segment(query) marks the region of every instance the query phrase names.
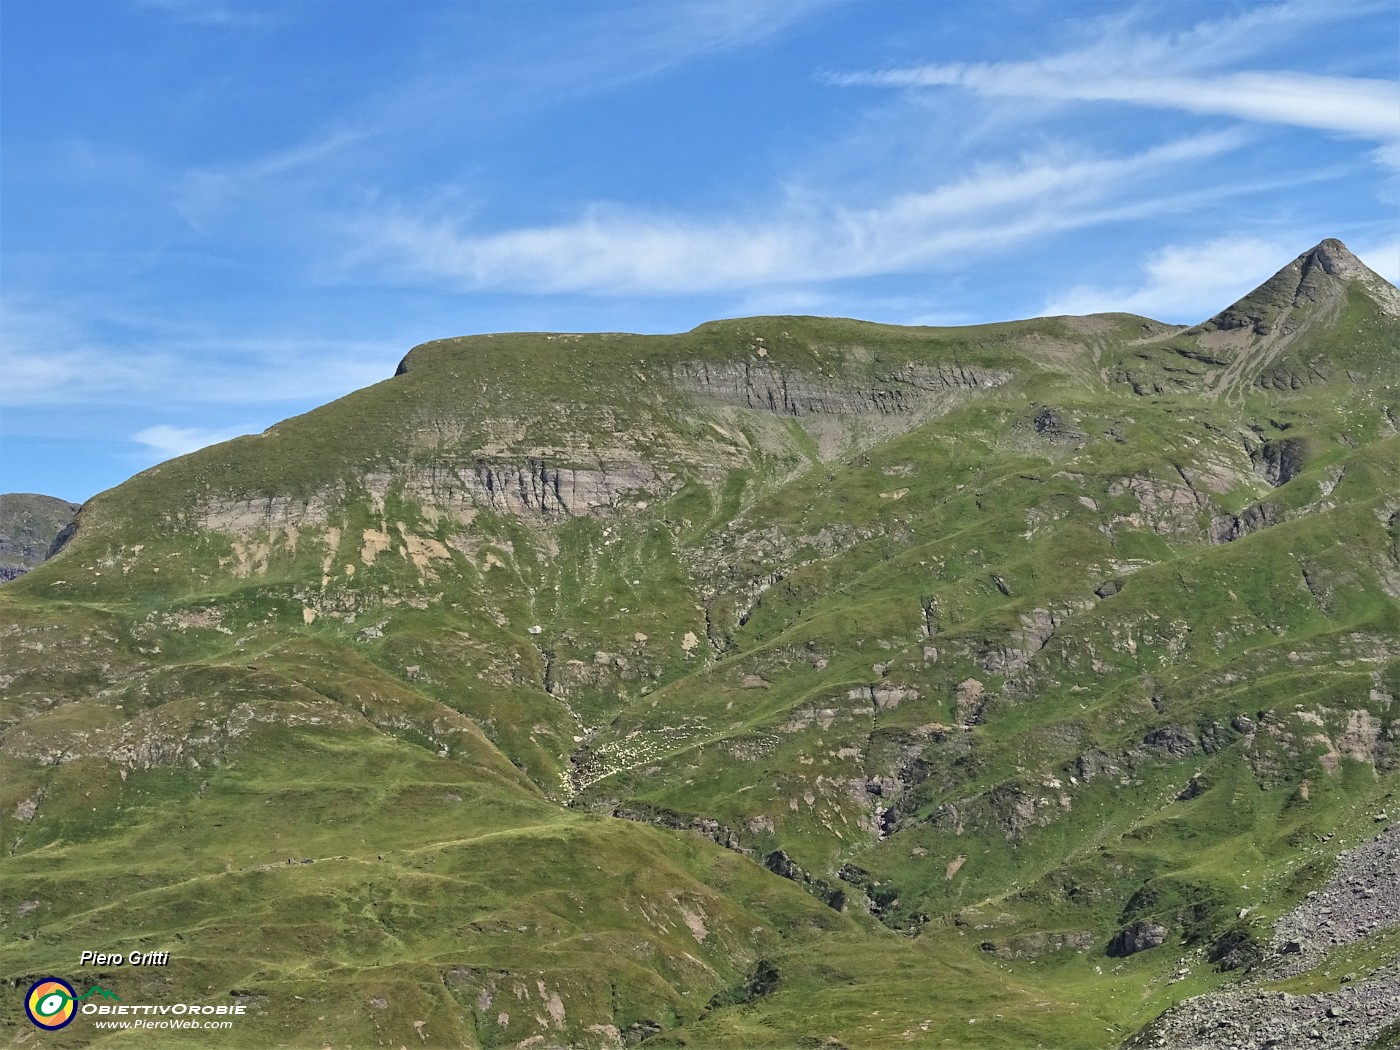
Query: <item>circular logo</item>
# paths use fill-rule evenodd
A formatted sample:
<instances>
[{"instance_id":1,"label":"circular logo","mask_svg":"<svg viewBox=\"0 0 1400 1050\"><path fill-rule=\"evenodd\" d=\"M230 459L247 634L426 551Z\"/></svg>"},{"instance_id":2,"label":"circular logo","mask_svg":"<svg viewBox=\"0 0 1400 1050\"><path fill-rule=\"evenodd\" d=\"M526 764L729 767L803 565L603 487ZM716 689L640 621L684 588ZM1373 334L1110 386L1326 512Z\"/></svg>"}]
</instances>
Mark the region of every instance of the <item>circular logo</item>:
<instances>
[{"instance_id":1,"label":"circular logo","mask_svg":"<svg viewBox=\"0 0 1400 1050\"><path fill-rule=\"evenodd\" d=\"M45 977L31 986L25 1000L25 1007L28 1017L35 1025L48 1030L60 1029L70 1024L76 1013L76 994L73 986L66 981L55 977Z\"/></svg>"}]
</instances>

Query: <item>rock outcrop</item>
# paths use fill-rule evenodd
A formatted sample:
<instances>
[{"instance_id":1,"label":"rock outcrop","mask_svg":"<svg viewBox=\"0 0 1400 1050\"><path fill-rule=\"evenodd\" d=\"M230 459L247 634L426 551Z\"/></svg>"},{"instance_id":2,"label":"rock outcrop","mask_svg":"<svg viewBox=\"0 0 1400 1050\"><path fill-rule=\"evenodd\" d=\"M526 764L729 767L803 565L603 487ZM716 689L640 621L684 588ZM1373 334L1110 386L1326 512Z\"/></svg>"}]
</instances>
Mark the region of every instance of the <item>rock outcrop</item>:
<instances>
[{"instance_id":1,"label":"rock outcrop","mask_svg":"<svg viewBox=\"0 0 1400 1050\"><path fill-rule=\"evenodd\" d=\"M26 493L0 493L0 582L16 578L54 554L56 542L72 522L80 506L51 496Z\"/></svg>"},{"instance_id":2,"label":"rock outcrop","mask_svg":"<svg viewBox=\"0 0 1400 1050\"><path fill-rule=\"evenodd\" d=\"M801 417L805 415L895 415L915 413L952 393L996 387L1012 378L1008 371L952 365L930 366L909 364L864 378L814 375L810 372L786 369L760 358L751 362L716 363L682 362L673 367L671 380L680 391L720 404Z\"/></svg>"},{"instance_id":3,"label":"rock outcrop","mask_svg":"<svg viewBox=\"0 0 1400 1050\"><path fill-rule=\"evenodd\" d=\"M1108 946L1107 953L1110 957L1126 957L1144 951L1159 947L1165 943L1169 932L1166 926L1150 922L1137 922L1121 930L1113 937Z\"/></svg>"}]
</instances>

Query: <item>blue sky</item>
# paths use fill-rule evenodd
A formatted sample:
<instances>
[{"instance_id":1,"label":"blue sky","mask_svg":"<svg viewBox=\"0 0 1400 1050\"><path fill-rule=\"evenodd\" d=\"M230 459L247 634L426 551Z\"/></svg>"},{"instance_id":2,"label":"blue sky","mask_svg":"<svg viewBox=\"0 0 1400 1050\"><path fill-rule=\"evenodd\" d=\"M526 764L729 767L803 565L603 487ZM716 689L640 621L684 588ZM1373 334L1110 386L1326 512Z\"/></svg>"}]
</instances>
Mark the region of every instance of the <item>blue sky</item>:
<instances>
[{"instance_id":1,"label":"blue sky","mask_svg":"<svg viewBox=\"0 0 1400 1050\"><path fill-rule=\"evenodd\" d=\"M1337 235L1390 280L1400 278L1400 27L1394 2L975 2L451 3L4 0L0 27L0 491L40 491L79 501L166 457L268 425L389 375L410 345L435 337L500 330L676 332L717 317L765 313L822 313L910 324L962 324L1049 313L1123 309L1182 323L1206 318L1320 239Z\"/></svg>"}]
</instances>

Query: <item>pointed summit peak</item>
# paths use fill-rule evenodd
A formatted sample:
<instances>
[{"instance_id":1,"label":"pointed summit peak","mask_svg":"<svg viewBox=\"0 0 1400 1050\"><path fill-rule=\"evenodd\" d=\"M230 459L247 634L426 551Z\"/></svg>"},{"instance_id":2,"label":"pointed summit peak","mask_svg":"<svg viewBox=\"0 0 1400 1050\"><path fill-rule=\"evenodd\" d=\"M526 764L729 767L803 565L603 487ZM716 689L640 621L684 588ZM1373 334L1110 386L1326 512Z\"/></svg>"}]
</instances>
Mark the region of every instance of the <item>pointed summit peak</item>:
<instances>
[{"instance_id":1,"label":"pointed summit peak","mask_svg":"<svg viewBox=\"0 0 1400 1050\"><path fill-rule=\"evenodd\" d=\"M1183 332L1177 352L1199 361L1226 367L1205 377L1204 388L1212 396L1254 384L1273 390L1297 390L1340 374L1357 383L1369 376L1395 375L1395 355L1400 349L1400 291L1357 258L1341 241L1330 237L1297 257L1254 290L1207 321Z\"/></svg>"},{"instance_id":2,"label":"pointed summit peak","mask_svg":"<svg viewBox=\"0 0 1400 1050\"><path fill-rule=\"evenodd\" d=\"M1299 256L1295 263L1305 270L1313 266L1320 267L1326 274L1344 279L1353 279L1380 278L1369 267L1351 252L1343 242L1335 238L1327 238L1311 249Z\"/></svg>"},{"instance_id":3,"label":"pointed summit peak","mask_svg":"<svg viewBox=\"0 0 1400 1050\"><path fill-rule=\"evenodd\" d=\"M1245 330L1255 337L1281 336L1295 331L1322 315L1332 315L1339 310L1350 283L1360 284L1383 313L1400 318L1400 291L1369 268L1338 239L1328 238L1300 255L1257 288L1198 327L1200 332L1229 332Z\"/></svg>"},{"instance_id":4,"label":"pointed summit peak","mask_svg":"<svg viewBox=\"0 0 1400 1050\"><path fill-rule=\"evenodd\" d=\"M1355 257L1340 239L1331 237L1325 239L1304 255L1321 252L1328 253L1336 253L1355 260Z\"/></svg>"}]
</instances>

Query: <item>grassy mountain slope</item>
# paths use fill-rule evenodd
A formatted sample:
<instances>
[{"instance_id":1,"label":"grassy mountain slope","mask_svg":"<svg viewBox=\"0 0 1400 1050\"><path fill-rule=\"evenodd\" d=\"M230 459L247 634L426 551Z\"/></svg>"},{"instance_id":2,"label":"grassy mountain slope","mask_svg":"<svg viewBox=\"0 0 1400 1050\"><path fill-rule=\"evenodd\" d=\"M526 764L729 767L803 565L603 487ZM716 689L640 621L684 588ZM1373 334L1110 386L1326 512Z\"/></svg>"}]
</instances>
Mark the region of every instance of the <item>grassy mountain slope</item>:
<instances>
[{"instance_id":1,"label":"grassy mountain slope","mask_svg":"<svg viewBox=\"0 0 1400 1050\"><path fill-rule=\"evenodd\" d=\"M1272 923L1325 881L1338 851L1376 831L1372 815L1397 804L1396 696L1400 691L1400 295L1329 240L1215 319L1187 330L1124 314L930 330L796 316L715 322L678 336L519 334L442 340L412 350L394 378L272 429L157 466L87 503L62 555L1 591L0 833L7 847L2 972L126 980L146 994L250 1003L241 1045L346 1045L385 1040L439 1045L958 1046L1114 1046L1182 998L1268 971ZM167 972L77 973L77 944L172 951ZM1388 959L1383 923L1355 949ZM51 1042L82 1046L96 1034L76 1023Z\"/></svg>"}]
</instances>

